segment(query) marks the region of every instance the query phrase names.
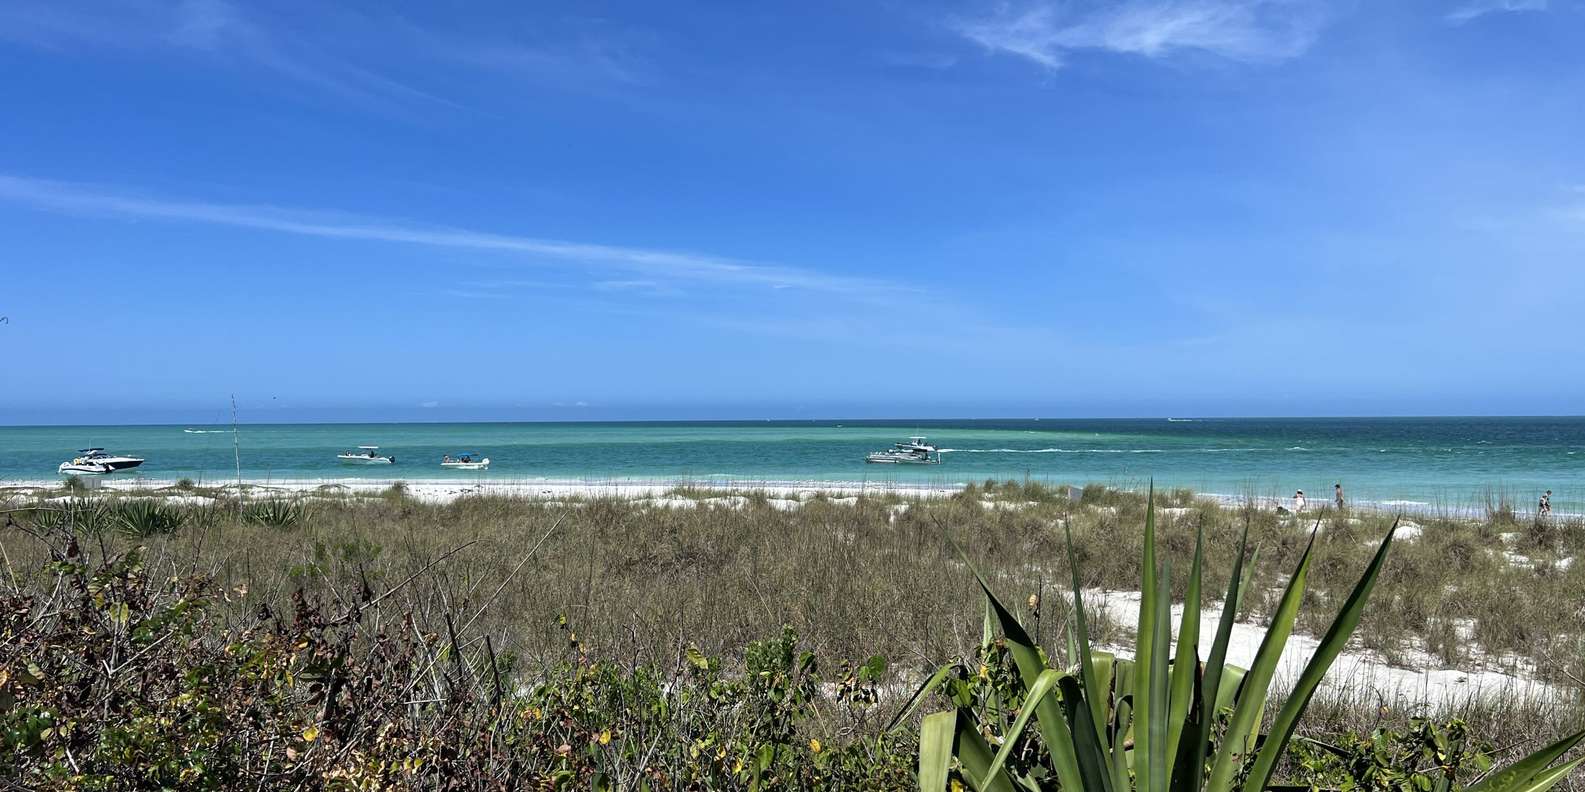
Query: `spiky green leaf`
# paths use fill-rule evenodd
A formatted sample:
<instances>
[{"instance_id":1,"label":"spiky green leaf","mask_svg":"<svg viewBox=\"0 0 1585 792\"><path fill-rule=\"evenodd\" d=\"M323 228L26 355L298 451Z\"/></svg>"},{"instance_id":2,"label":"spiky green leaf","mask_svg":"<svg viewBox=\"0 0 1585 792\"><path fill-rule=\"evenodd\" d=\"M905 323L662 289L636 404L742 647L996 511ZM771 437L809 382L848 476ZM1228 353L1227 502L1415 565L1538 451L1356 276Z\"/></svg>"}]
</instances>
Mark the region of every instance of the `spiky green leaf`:
<instances>
[{"instance_id":1,"label":"spiky green leaf","mask_svg":"<svg viewBox=\"0 0 1585 792\"><path fill-rule=\"evenodd\" d=\"M1244 677L1232 718L1216 753L1207 787L1208 792L1231 792L1237 772L1242 769L1246 753L1253 749L1256 733L1281 652L1292 632L1304 591L1313 551L1315 536L1313 532L1273 616L1254 661Z\"/></svg>"},{"instance_id":2,"label":"spiky green leaf","mask_svg":"<svg viewBox=\"0 0 1585 792\"><path fill-rule=\"evenodd\" d=\"M884 731L891 731L896 729L914 713L922 704L928 695L942 684L951 674L953 667L949 665L939 669L922 683L902 709L896 714L886 727Z\"/></svg>"},{"instance_id":3,"label":"spiky green leaf","mask_svg":"<svg viewBox=\"0 0 1585 792\"><path fill-rule=\"evenodd\" d=\"M1585 729L1566 736L1526 757L1491 774L1480 782L1468 788L1465 792L1519 792L1532 788L1527 786L1540 776L1548 766L1585 739Z\"/></svg>"},{"instance_id":4,"label":"spiky green leaf","mask_svg":"<svg viewBox=\"0 0 1585 792\"><path fill-rule=\"evenodd\" d=\"M942 792L947 786L956 733L957 711L944 711L929 714L922 719L920 729L919 780L921 792Z\"/></svg>"},{"instance_id":5,"label":"spiky green leaf","mask_svg":"<svg viewBox=\"0 0 1585 792\"><path fill-rule=\"evenodd\" d=\"M1276 718L1258 754L1249 776L1251 788L1262 789L1270 780L1303 712L1307 707L1325 674L1350 639L1360 620L1369 597L1384 564L1397 526L1396 521L1382 541L1373 559L1350 594L1336 618L1325 634Z\"/></svg>"}]
</instances>

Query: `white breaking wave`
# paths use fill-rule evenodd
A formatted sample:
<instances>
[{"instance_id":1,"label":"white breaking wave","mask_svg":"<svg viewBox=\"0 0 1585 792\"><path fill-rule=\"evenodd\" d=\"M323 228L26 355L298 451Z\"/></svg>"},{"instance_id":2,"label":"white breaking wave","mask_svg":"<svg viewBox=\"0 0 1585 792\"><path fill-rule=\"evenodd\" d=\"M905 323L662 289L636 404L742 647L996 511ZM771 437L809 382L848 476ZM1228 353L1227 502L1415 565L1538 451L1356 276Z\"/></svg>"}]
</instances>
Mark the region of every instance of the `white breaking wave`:
<instances>
[{"instance_id":1,"label":"white breaking wave","mask_svg":"<svg viewBox=\"0 0 1585 792\"><path fill-rule=\"evenodd\" d=\"M187 428L183 430L186 433L198 434L217 433L229 433L231 430L207 430Z\"/></svg>"}]
</instances>

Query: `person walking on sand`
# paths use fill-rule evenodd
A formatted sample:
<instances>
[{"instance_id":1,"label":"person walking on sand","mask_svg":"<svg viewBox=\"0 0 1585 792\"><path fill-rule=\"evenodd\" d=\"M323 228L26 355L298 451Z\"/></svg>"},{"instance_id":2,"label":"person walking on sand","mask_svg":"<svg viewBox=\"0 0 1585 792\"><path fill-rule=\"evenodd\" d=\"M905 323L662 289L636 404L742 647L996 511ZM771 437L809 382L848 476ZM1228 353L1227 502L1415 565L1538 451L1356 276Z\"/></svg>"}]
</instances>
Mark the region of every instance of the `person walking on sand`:
<instances>
[{"instance_id":1,"label":"person walking on sand","mask_svg":"<svg viewBox=\"0 0 1585 792\"><path fill-rule=\"evenodd\" d=\"M1336 507L1339 511L1345 510L1345 498L1343 489L1341 484L1337 483L1334 487L1334 496Z\"/></svg>"},{"instance_id":2,"label":"person walking on sand","mask_svg":"<svg viewBox=\"0 0 1585 792\"><path fill-rule=\"evenodd\" d=\"M1306 503L1306 499L1302 490L1297 490L1295 495L1293 497L1293 511L1296 513L1301 512L1305 509Z\"/></svg>"},{"instance_id":3,"label":"person walking on sand","mask_svg":"<svg viewBox=\"0 0 1585 792\"><path fill-rule=\"evenodd\" d=\"M1550 500L1551 490L1547 490L1541 497L1538 504L1537 516L1545 516L1550 514L1551 510Z\"/></svg>"}]
</instances>

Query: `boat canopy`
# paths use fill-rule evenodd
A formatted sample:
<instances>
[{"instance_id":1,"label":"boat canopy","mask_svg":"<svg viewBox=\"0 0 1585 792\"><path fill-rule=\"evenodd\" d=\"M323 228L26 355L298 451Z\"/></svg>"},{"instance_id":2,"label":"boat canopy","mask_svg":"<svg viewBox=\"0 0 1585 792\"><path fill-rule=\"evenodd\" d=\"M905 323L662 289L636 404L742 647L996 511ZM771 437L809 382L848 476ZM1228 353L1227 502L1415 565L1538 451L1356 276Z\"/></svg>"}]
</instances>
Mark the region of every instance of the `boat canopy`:
<instances>
[{"instance_id":1,"label":"boat canopy","mask_svg":"<svg viewBox=\"0 0 1585 792\"><path fill-rule=\"evenodd\" d=\"M457 457L478 457L483 456L476 452L456 452L450 456Z\"/></svg>"},{"instance_id":2,"label":"boat canopy","mask_svg":"<svg viewBox=\"0 0 1585 792\"><path fill-rule=\"evenodd\" d=\"M371 445L361 445L357 448L367 450L378 450L379 446Z\"/></svg>"}]
</instances>

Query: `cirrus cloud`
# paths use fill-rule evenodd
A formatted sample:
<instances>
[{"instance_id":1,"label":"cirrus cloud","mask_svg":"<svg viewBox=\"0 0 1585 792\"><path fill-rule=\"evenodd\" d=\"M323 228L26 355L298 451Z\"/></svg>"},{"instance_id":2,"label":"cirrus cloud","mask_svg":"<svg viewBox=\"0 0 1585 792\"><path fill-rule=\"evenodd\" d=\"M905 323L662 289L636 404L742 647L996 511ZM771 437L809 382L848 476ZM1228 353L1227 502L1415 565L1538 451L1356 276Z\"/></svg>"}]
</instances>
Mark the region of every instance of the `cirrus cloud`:
<instances>
[{"instance_id":1,"label":"cirrus cloud","mask_svg":"<svg viewBox=\"0 0 1585 792\"><path fill-rule=\"evenodd\" d=\"M1545 11L1548 7L1548 0L1473 0L1460 5L1443 18L1450 24L1461 25L1489 14L1531 11Z\"/></svg>"},{"instance_id":2,"label":"cirrus cloud","mask_svg":"<svg viewBox=\"0 0 1585 792\"><path fill-rule=\"evenodd\" d=\"M953 23L956 31L992 51L1020 56L1052 69L1060 68L1074 51L1100 51L1159 58L1186 52L1200 52L1240 62L1271 62L1297 57L1313 44L1327 18L1321 4L1307 0L1131 0L1119 3L1066 3L1038 0L1022 5L1004 5L989 15Z\"/></svg>"}]
</instances>

